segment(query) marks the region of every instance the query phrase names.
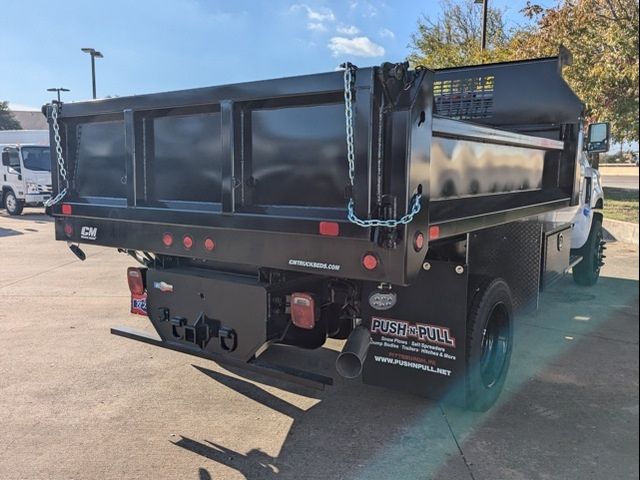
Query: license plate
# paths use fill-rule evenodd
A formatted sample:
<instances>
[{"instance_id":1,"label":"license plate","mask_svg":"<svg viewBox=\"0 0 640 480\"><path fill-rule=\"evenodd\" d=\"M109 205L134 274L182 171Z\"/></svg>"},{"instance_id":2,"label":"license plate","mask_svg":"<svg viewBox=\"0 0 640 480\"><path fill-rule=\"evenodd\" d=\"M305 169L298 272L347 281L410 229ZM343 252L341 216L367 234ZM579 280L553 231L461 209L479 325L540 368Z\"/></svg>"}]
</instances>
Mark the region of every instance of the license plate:
<instances>
[{"instance_id":1,"label":"license plate","mask_svg":"<svg viewBox=\"0 0 640 480\"><path fill-rule=\"evenodd\" d=\"M131 294L131 313L139 315L147 316L147 293L139 294Z\"/></svg>"}]
</instances>

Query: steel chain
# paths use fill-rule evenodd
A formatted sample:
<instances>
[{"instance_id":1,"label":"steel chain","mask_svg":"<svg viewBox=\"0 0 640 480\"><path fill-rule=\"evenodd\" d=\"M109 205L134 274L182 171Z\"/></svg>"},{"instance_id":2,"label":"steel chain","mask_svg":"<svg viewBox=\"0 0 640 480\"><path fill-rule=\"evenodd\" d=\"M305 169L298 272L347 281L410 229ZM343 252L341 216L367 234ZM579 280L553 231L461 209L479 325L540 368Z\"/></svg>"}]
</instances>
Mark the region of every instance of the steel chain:
<instances>
[{"instance_id":1,"label":"steel chain","mask_svg":"<svg viewBox=\"0 0 640 480\"><path fill-rule=\"evenodd\" d=\"M354 141L353 118L353 97L352 93L353 83L353 73L356 67L346 62L344 74L344 93L345 109L346 131L347 153L349 185L351 192L347 207L348 211L347 217L350 222L362 227L382 227L393 228L399 225L405 225L410 223L421 210L421 194L417 193L412 199L410 211L399 219L391 219L387 220L377 219L360 219L355 212L354 201L352 196L355 180L355 158Z\"/></svg>"},{"instance_id":2,"label":"steel chain","mask_svg":"<svg viewBox=\"0 0 640 480\"><path fill-rule=\"evenodd\" d=\"M58 174L64 182L64 186L55 197L51 198L44 203L45 207L50 207L60 202L66 194L69 186L64 160L62 153L61 139L59 131L58 116L58 105L53 103L51 112L52 126L54 133L55 149L58 168Z\"/></svg>"}]
</instances>

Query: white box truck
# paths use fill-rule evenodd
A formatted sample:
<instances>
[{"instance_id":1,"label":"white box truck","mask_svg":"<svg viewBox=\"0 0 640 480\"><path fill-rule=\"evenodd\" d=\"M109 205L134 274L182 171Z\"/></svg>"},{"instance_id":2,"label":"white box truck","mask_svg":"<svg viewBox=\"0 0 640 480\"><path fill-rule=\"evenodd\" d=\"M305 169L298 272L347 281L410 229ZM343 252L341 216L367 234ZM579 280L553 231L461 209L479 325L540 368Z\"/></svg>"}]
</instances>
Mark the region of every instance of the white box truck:
<instances>
[{"instance_id":1,"label":"white box truck","mask_svg":"<svg viewBox=\"0 0 640 480\"><path fill-rule=\"evenodd\" d=\"M51 165L49 145L49 134L47 130L9 130L0 132L0 151L2 161L0 167L0 206L5 208L10 215L20 215L25 206L42 206L51 196Z\"/></svg>"}]
</instances>

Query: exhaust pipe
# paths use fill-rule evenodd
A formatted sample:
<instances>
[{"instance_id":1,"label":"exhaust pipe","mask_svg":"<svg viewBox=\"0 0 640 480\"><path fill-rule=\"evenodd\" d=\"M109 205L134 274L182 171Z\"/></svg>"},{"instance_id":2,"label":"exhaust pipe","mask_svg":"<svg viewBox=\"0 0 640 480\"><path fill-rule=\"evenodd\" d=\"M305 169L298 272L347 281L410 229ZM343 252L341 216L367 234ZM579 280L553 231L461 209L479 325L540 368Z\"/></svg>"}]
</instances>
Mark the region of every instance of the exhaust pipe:
<instances>
[{"instance_id":1,"label":"exhaust pipe","mask_svg":"<svg viewBox=\"0 0 640 480\"><path fill-rule=\"evenodd\" d=\"M368 351L371 339L369 331L365 326L358 326L352 331L347 340L342 351L336 359L336 369L341 376L350 379L356 378L362 371L364 361Z\"/></svg>"}]
</instances>

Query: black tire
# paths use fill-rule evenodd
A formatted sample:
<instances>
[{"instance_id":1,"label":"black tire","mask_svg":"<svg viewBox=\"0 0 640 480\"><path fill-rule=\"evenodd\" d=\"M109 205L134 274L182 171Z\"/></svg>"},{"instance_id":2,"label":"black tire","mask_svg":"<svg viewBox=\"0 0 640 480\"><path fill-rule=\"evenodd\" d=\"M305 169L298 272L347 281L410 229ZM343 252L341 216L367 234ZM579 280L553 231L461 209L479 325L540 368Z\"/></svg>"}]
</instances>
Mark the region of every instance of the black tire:
<instances>
[{"instance_id":1,"label":"black tire","mask_svg":"<svg viewBox=\"0 0 640 480\"><path fill-rule=\"evenodd\" d=\"M572 272L575 283L582 286L593 286L599 279L601 268L604 263L604 242L602 225L604 216L600 213L594 213L591 227L588 238L584 246L576 251L580 255L584 258L580 263L573 267Z\"/></svg>"},{"instance_id":2,"label":"black tire","mask_svg":"<svg viewBox=\"0 0 640 480\"><path fill-rule=\"evenodd\" d=\"M9 214L13 216L17 216L21 215L24 207L24 203L17 199L13 191L10 190L5 192L4 199L5 208Z\"/></svg>"},{"instance_id":3,"label":"black tire","mask_svg":"<svg viewBox=\"0 0 640 480\"><path fill-rule=\"evenodd\" d=\"M496 402L503 388L509 367L513 344L513 305L511 292L506 282L502 278L490 279L480 278L472 280L471 299L468 312L466 361L467 367L467 408L476 411L486 411Z\"/></svg>"}]
</instances>

